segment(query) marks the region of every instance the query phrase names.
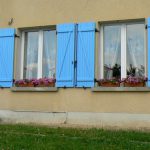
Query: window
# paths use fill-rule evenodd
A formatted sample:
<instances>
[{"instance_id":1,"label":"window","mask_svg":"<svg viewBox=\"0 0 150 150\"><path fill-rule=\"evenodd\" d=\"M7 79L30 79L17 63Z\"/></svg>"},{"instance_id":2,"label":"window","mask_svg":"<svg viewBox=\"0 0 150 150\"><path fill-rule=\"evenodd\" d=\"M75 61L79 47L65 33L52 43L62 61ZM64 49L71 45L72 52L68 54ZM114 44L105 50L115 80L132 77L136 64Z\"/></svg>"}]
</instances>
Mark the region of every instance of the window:
<instances>
[{"instance_id":1,"label":"window","mask_svg":"<svg viewBox=\"0 0 150 150\"><path fill-rule=\"evenodd\" d=\"M130 22L132 23L103 24L101 25L100 36L100 46L101 44L100 53L100 78L103 79L110 79L114 78L121 79L125 78L129 75L131 75L137 77L142 77L146 76L146 64L145 35L145 26L144 22Z\"/></svg>"},{"instance_id":2,"label":"window","mask_svg":"<svg viewBox=\"0 0 150 150\"><path fill-rule=\"evenodd\" d=\"M56 30L44 29L36 29L34 30L26 30L22 32L22 48L23 56L22 54L23 59L22 64L22 72L21 74L22 78L28 79L37 78L45 78L43 77L51 78L55 78L55 68L56 50Z\"/></svg>"}]
</instances>

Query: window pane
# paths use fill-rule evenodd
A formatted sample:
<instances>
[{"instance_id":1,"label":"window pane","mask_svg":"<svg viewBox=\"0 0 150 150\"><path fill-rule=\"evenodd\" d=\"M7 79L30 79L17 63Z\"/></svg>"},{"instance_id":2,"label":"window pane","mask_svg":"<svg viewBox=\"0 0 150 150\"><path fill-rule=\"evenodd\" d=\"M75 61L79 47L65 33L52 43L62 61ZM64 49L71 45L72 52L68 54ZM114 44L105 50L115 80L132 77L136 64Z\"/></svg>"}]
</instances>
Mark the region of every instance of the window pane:
<instances>
[{"instance_id":1,"label":"window pane","mask_svg":"<svg viewBox=\"0 0 150 150\"><path fill-rule=\"evenodd\" d=\"M38 32L27 32L25 35L25 60L24 71L25 69L24 74L24 78L30 79L33 78L37 78L37 74L38 58Z\"/></svg>"},{"instance_id":2,"label":"window pane","mask_svg":"<svg viewBox=\"0 0 150 150\"><path fill-rule=\"evenodd\" d=\"M50 31L44 31L44 38L43 53L43 60L42 75L43 77L47 77L51 78L55 77L55 66L56 50L56 31L54 30Z\"/></svg>"},{"instance_id":3,"label":"window pane","mask_svg":"<svg viewBox=\"0 0 150 150\"><path fill-rule=\"evenodd\" d=\"M145 55L144 44L144 33L145 27L144 29L144 24L134 24L130 25L127 25L127 75L138 76L144 76L145 74L145 64L144 59Z\"/></svg>"},{"instance_id":4,"label":"window pane","mask_svg":"<svg viewBox=\"0 0 150 150\"><path fill-rule=\"evenodd\" d=\"M120 78L121 76L121 45L121 26L117 25L113 26L104 26L104 78L108 79L115 78Z\"/></svg>"}]
</instances>

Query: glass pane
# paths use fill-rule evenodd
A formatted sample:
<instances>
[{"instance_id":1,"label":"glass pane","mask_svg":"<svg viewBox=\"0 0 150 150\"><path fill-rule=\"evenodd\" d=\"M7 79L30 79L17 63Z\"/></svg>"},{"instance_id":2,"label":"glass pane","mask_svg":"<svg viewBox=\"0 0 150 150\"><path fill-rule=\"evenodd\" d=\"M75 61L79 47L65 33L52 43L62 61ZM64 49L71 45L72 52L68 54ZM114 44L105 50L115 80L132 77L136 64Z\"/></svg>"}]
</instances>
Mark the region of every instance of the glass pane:
<instances>
[{"instance_id":1,"label":"glass pane","mask_svg":"<svg viewBox=\"0 0 150 150\"><path fill-rule=\"evenodd\" d=\"M144 59L145 55L144 40L144 33L145 27L144 29L144 24L134 24L130 25L127 25L127 75L138 76L144 76L145 74L145 64Z\"/></svg>"},{"instance_id":2,"label":"glass pane","mask_svg":"<svg viewBox=\"0 0 150 150\"><path fill-rule=\"evenodd\" d=\"M43 77L55 78L55 66L56 50L56 30L51 30L53 31L44 31L44 38L43 53L43 59L42 74Z\"/></svg>"},{"instance_id":3,"label":"glass pane","mask_svg":"<svg viewBox=\"0 0 150 150\"><path fill-rule=\"evenodd\" d=\"M24 71L25 69L24 74L24 78L30 79L35 78L37 78L37 74L38 58L38 32L27 32L25 35L25 60Z\"/></svg>"},{"instance_id":4,"label":"glass pane","mask_svg":"<svg viewBox=\"0 0 150 150\"><path fill-rule=\"evenodd\" d=\"M121 26L117 25L113 25L115 26L104 26L104 78L106 79L117 78L117 79L121 78Z\"/></svg>"}]
</instances>

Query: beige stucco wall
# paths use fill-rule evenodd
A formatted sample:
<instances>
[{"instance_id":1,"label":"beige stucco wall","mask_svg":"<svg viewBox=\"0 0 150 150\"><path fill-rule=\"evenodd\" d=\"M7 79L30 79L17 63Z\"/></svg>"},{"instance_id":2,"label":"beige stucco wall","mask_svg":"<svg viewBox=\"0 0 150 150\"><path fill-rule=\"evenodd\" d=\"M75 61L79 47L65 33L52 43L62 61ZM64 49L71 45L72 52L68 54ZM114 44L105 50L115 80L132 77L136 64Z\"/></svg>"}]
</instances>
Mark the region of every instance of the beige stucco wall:
<instances>
[{"instance_id":1,"label":"beige stucco wall","mask_svg":"<svg viewBox=\"0 0 150 150\"><path fill-rule=\"evenodd\" d=\"M8 27L8 22L10 18L14 18L14 22L11 27L19 28L24 27L38 26L53 25L60 23L72 22L99 21L119 20L130 19L147 18L150 14L150 0L0 0L0 27ZM93 92L89 89L73 89L61 89L57 92L13 92L9 89L0 89L0 109L23 110L44 111L55 112L59 111L60 112L68 111L73 112L114 112L137 113L150 113L150 92L97 92Z\"/></svg>"},{"instance_id":2,"label":"beige stucco wall","mask_svg":"<svg viewBox=\"0 0 150 150\"><path fill-rule=\"evenodd\" d=\"M113 92L108 92L104 93L98 92L97 93L93 92L92 93L90 89L83 90L85 89L61 89L57 92L12 92L8 89L4 89L0 90L0 109L21 110L37 111L52 112L111 112L109 113L114 112L135 113L150 113L150 108L149 110L150 102L150 93L138 92L137 93L133 92L117 92L119 93Z\"/></svg>"}]
</instances>

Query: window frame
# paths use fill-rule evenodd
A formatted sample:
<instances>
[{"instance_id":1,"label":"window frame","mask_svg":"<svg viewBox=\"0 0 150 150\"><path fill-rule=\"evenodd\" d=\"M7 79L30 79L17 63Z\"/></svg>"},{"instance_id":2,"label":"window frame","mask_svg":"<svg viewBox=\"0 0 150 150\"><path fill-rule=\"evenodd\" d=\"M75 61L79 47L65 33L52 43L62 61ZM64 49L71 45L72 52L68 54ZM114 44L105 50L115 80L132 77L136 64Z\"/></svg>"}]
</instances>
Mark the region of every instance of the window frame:
<instances>
[{"instance_id":1,"label":"window frame","mask_svg":"<svg viewBox=\"0 0 150 150\"><path fill-rule=\"evenodd\" d=\"M111 26L120 25L121 27L121 66L124 66L122 67L121 68L121 79L126 78L127 76L126 68L127 68L127 50L127 25L136 24L141 24L146 25L146 21L144 20L136 20L132 21L119 21L121 22L113 21L109 22L99 23L99 30L100 28L99 35L99 48L98 63L99 69L100 67L98 74L99 79L104 79L104 26ZM147 59L148 61L147 54L147 32L145 28L144 33L144 60L145 72L145 76L147 76Z\"/></svg>"},{"instance_id":2,"label":"window frame","mask_svg":"<svg viewBox=\"0 0 150 150\"><path fill-rule=\"evenodd\" d=\"M25 29L21 30L21 64L20 79L23 79L27 77L24 76L24 72L25 58L25 34L29 32L38 32L38 62L37 67L38 65L37 70L37 79L42 78L43 78L42 75L43 58L43 54L44 48L43 43L44 45L44 31L56 31L56 27L55 26L53 27L43 27L37 28ZM56 72L56 63L57 49L57 45L56 43L56 48L55 63L55 74ZM56 41L57 43L57 39L56 37ZM57 36L57 33L56 34Z\"/></svg>"}]
</instances>

